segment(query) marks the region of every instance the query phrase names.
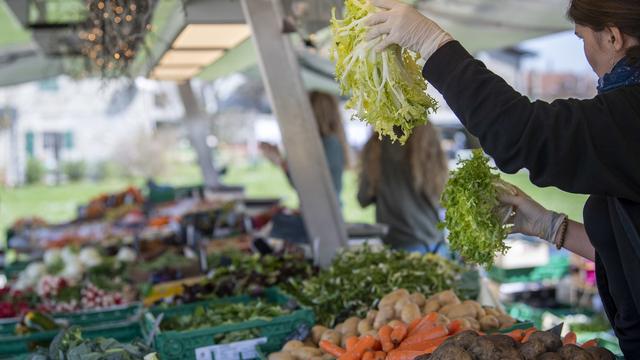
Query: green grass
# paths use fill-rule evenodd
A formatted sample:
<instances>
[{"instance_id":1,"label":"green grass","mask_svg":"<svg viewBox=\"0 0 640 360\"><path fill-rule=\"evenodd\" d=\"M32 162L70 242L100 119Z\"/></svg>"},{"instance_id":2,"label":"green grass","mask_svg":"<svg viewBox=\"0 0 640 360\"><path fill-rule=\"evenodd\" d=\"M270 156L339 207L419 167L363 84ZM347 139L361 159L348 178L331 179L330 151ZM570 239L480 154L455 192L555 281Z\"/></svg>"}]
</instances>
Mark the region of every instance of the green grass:
<instances>
[{"instance_id":1,"label":"green grass","mask_svg":"<svg viewBox=\"0 0 640 360\"><path fill-rule=\"evenodd\" d=\"M75 215L77 206L85 203L91 198L101 193L118 191L130 185L143 185L143 179L115 179L99 183L85 182L56 186L36 185L17 188L0 188L0 243L4 238L5 229L18 218L26 216L39 216L50 222L59 222L71 220ZM281 170L265 161L254 164L234 162L222 180L229 185L241 185L245 187L247 195L251 197L280 197L286 205L295 209L298 205L299 201L296 193ZM566 213L573 219L582 221L582 208L587 196L569 194L554 188L538 188L531 184L526 174L521 173L514 175L503 175L504 179L515 184L547 208ZM345 221L372 223L375 217L373 205L363 210L356 201L357 187L357 177L354 171L347 171L344 177L342 199ZM168 183L176 185L191 185L201 183L201 175L197 166L190 162L177 162L172 164L170 172L158 178L159 183Z\"/></svg>"}]
</instances>

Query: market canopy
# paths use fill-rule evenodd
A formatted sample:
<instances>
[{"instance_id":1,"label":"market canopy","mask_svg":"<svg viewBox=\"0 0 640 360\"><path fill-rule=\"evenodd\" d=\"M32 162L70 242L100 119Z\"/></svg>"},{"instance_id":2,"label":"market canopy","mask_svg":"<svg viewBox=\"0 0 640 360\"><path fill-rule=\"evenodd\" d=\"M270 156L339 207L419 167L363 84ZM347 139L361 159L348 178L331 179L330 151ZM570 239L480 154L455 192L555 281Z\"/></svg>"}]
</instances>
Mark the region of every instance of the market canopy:
<instances>
[{"instance_id":1,"label":"market canopy","mask_svg":"<svg viewBox=\"0 0 640 360\"><path fill-rule=\"evenodd\" d=\"M256 67L256 54L238 0L160 0L153 3L151 30L146 36L144 51L140 51L133 64L133 74L152 77L179 80L193 78L212 80L235 72L249 70ZM43 2L28 0L0 0L0 87L65 74L78 75L78 54L74 48L75 42L73 28L65 25L70 22L68 14L80 19L83 0L49 0L45 2L53 16L51 23L34 22L33 7ZM511 46L525 40L570 29L571 25L564 15L568 0L523 1L519 0L461 0L457 1L437 0L416 1L416 6L439 23L472 52ZM326 56L327 34L326 30L331 6L340 4L341 0L282 0L286 13L292 20L291 38L295 43L306 87L334 90L332 66ZM185 50L192 51L190 59L200 58L196 64L182 63L183 69L176 70L182 58L166 54L176 49L177 40L183 40ZM153 72L160 64L176 60L171 69ZM202 47L197 41L227 41L221 45ZM309 39L315 39L318 49L311 47Z\"/></svg>"}]
</instances>

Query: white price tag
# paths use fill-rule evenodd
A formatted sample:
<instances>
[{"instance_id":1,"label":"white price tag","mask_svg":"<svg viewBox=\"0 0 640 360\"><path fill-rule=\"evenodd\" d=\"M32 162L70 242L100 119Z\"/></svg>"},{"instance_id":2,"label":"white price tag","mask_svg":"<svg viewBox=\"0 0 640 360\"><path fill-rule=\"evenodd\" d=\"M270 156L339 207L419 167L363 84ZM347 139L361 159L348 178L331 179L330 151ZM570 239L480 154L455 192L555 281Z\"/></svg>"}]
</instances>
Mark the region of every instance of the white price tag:
<instances>
[{"instance_id":1,"label":"white price tag","mask_svg":"<svg viewBox=\"0 0 640 360\"><path fill-rule=\"evenodd\" d=\"M239 360L257 358L258 356L256 349L256 346L267 342L267 338L265 337L255 339L220 345L216 345L198 348L195 350L196 360Z\"/></svg>"}]
</instances>

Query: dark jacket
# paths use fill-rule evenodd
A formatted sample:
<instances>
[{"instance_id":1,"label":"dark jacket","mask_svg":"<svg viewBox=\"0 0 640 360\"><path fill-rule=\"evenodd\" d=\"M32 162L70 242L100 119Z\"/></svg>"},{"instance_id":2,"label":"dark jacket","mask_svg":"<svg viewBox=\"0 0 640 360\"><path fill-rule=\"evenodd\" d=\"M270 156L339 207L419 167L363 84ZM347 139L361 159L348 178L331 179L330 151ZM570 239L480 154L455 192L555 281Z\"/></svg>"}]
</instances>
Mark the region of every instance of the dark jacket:
<instances>
[{"instance_id":1,"label":"dark jacket","mask_svg":"<svg viewBox=\"0 0 640 360\"><path fill-rule=\"evenodd\" d=\"M452 109L468 130L479 138L484 150L494 158L498 167L508 173L514 173L523 168L528 168L532 182L538 186L555 186L568 192L592 195L585 207L585 228L595 249L599 290L608 315L627 358L640 360L640 242L640 166L635 156L640 156L640 86L624 87L588 100L557 100L551 103L540 101L532 102L514 90L502 79L487 69L480 61L476 60L457 42L451 42L439 49L425 64L423 75L443 96Z\"/></svg>"}]
</instances>

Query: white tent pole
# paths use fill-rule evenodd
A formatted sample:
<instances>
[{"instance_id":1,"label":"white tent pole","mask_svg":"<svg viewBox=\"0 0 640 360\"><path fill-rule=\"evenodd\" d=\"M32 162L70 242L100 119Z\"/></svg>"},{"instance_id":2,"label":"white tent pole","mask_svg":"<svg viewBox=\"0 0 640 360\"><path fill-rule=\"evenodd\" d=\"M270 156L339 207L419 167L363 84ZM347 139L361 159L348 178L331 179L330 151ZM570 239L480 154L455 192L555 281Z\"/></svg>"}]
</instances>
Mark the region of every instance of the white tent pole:
<instances>
[{"instance_id":1,"label":"white tent pole","mask_svg":"<svg viewBox=\"0 0 640 360\"><path fill-rule=\"evenodd\" d=\"M261 74L273 109L279 124L287 156L288 165L293 182L299 195L304 221L312 243L316 263L321 266L327 266L338 249L346 244L347 236L339 204L331 179L318 130L302 81L298 62L290 40L283 32L282 6L280 0L242 0L242 6L245 18L251 27L253 40L256 47Z\"/></svg>"}]
</instances>

